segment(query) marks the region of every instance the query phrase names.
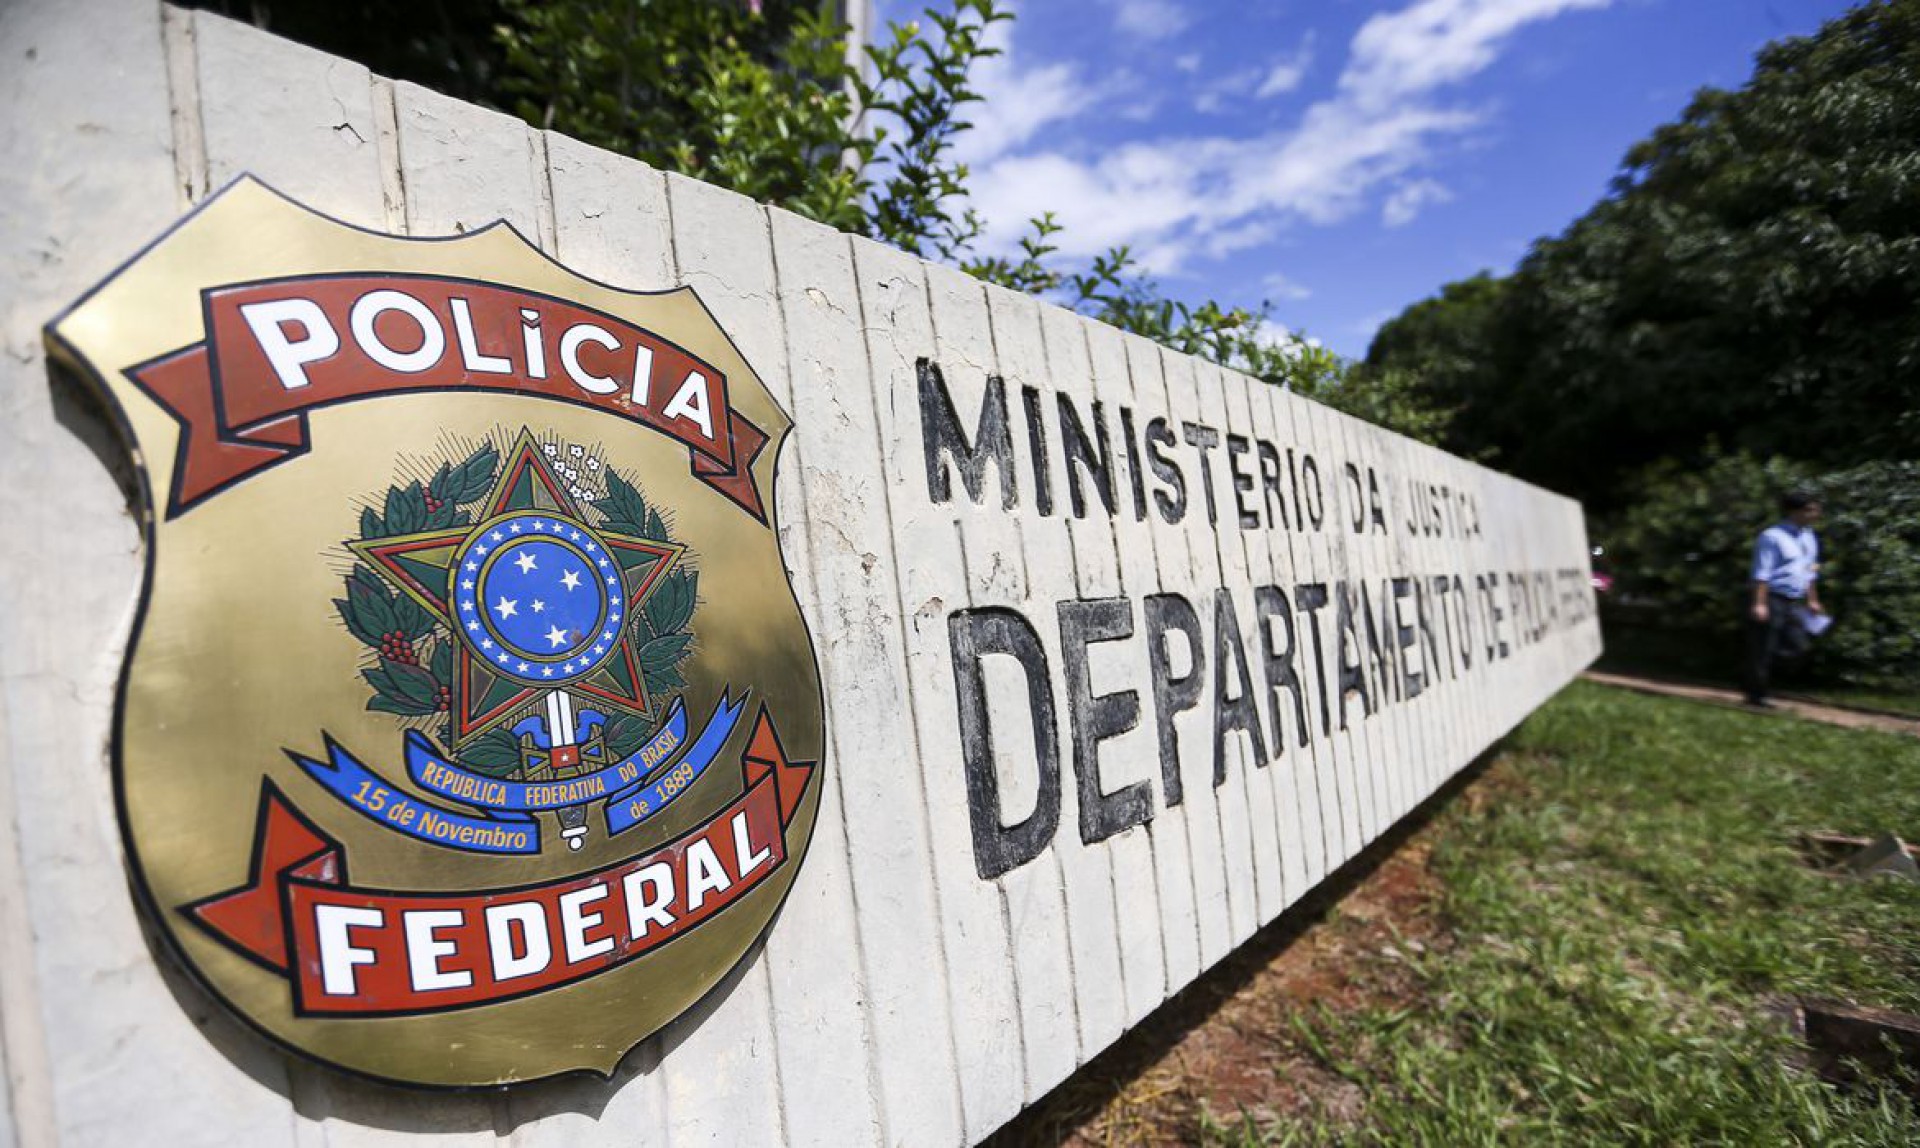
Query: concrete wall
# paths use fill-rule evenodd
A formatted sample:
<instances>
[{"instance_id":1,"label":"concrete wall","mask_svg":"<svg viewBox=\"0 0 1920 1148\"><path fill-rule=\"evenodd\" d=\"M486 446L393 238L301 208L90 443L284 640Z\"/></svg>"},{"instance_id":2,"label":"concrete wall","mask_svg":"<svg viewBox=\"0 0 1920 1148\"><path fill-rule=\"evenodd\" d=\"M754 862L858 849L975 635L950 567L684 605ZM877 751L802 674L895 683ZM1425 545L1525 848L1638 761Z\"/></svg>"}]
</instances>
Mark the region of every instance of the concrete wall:
<instances>
[{"instance_id":1,"label":"concrete wall","mask_svg":"<svg viewBox=\"0 0 1920 1148\"><path fill-rule=\"evenodd\" d=\"M958 1144L983 1138L1287 907L1541 703L1598 653L1578 506L1231 373L919 260L224 21L137 0L17 0L0 8L0 315L0 684L0 1144L374 1144L423 1133L451 1143ZM784 550L816 643L829 704L827 782L813 849L764 949L733 986L640 1047L611 1082L562 1081L485 1094L414 1094L355 1081L283 1056L230 1021L157 951L128 893L106 755L113 687L138 589L141 539L115 478L117 447L47 376L38 328L187 208L242 171L345 221L404 234L450 234L502 218L585 275L642 290L693 284L797 422L780 489ZM1376 617L1395 577L1460 575L1475 610L1474 576L1500 575L1494 650L1425 666L1426 689L1374 707L1308 683L1306 746L1260 675L1255 586L1276 585L1292 600L1302 664L1315 620L1301 585L1370 586ZM1010 608L1043 639L1061 775L1059 824L1037 856L987 878L968 804L968 749L990 761L1008 822L1035 806L1038 785L1022 680L1006 657L981 662L993 741L968 740L955 684L955 633L977 608ZM1223 586L1252 667L1266 759L1241 732L1225 736L1225 781L1213 785L1216 690L1171 723L1185 799L1168 804L1144 621L1147 596L1176 593L1193 605L1210 649ZM919 362L930 361L970 433L992 376L1003 380L1013 426L1019 503L1005 510L995 476L976 504L943 455L954 497L932 498ZM1071 694L1137 693L1138 722L1095 746L1102 792L1143 782L1150 820L1088 844L1080 831ZM1073 514L1057 410L1061 401L1113 435L1116 506ZM1309 454L1326 483L1322 526L1278 520L1241 441L1270 443L1295 476ZM1177 523L1155 509L1155 477L1120 442L1167 418L1190 506ZM1062 647L1061 602L1124 600L1133 636L1075 650ZM1481 532L1408 532L1413 481L1472 504ZM1025 399L1042 411L1052 507L1041 510ZM1509 574L1547 571L1538 619L1523 620ZM1240 526L1234 468L1253 468L1257 526ZM1186 423L1222 440L1206 454L1216 524ZM1382 485L1387 531L1364 521L1369 471ZM1146 513L1135 513L1133 469L1145 472Z\"/></svg>"}]
</instances>

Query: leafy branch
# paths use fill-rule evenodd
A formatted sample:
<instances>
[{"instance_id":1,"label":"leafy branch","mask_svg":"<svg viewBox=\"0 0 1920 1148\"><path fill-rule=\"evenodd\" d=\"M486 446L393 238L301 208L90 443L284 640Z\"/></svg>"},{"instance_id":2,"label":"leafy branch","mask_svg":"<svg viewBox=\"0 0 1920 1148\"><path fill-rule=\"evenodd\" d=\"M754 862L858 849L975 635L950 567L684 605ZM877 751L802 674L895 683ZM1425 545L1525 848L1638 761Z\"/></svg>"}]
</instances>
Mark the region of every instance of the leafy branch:
<instances>
[{"instance_id":1,"label":"leafy branch","mask_svg":"<svg viewBox=\"0 0 1920 1148\"><path fill-rule=\"evenodd\" d=\"M356 564L346 580L346 597L333 601L337 612L351 633L377 655L377 664L361 673L374 692L367 709L410 718L429 718L450 709L453 662L448 638L431 639L423 666L420 646L435 631L435 616L407 594L396 591L364 564ZM492 487L499 464L499 451L490 443L479 447L458 464L442 463L429 481L390 486L379 507L363 507L360 521L362 541L466 525L473 519L464 507L483 498Z\"/></svg>"},{"instance_id":2,"label":"leafy branch","mask_svg":"<svg viewBox=\"0 0 1920 1148\"><path fill-rule=\"evenodd\" d=\"M638 656L649 695L660 695L687 684L680 666L692 653L693 635L687 629L698 598L698 572L682 567L669 572L655 588L644 609L630 621L640 642ZM638 488L611 469L607 472L607 494L593 503L608 530L665 542L672 541L663 518Z\"/></svg>"}]
</instances>

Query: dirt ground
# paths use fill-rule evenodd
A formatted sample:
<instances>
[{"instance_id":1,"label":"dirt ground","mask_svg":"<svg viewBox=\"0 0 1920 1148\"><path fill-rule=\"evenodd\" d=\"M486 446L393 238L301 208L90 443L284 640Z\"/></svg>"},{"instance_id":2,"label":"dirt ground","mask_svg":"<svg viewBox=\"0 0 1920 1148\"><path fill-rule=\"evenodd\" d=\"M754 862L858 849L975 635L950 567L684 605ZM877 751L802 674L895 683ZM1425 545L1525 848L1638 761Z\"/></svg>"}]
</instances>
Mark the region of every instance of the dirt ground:
<instances>
[{"instance_id":1,"label":"dirt ground","mask_svg":"<svg viewBox=\"0 0 1920 1148\"><path fill-rule=\"evenodd\" d=\"M1082 1148L1190 1143L1197 1137L1203 1101L1222 1123L1237 1124L1242 1110L1261 1123L1276 1116L1311 1117L1324 1127L1352 1124L1363 1102L1358 1086L1328 1070L1298 1041L1295 1019L1321 1007L1337 1013L1408 998L1414 987L1404 965L1405 954L1447 950L1453 939L1439 913L1440 889L1430 867L1434 813L1454 801L1466 802L1469 809L1498 798L1503 779L1481 759L1444 787L1419 809L1116 1044L987 1141L994 1148L1064 1145ZM1783 699L1778 708L1787 716L1920 736L1920 721ZM1712 704L1740 706L1740 697L1732 691L1591 672L1584 676L1600 683Z\"/></svg>"}]
</instances>

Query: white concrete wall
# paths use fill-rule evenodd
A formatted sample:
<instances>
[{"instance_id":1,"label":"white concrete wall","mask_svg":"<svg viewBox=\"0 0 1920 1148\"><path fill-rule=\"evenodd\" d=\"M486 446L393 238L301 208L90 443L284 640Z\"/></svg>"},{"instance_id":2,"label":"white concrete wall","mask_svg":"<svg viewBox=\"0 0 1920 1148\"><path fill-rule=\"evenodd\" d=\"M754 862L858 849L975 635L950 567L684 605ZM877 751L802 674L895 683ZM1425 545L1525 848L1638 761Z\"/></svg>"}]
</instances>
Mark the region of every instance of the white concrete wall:
<instances>
[{"instance_id":1,"label":"white concrete wall","mask_svg":"<svg viewBox=\"0 0 1920 1148\"><path fill-rule=\"evenodd\" d=\"M1290 712L1262 762L1234 735L1223 784L1212 785L1213 691L1176 723L1186 800L1165 803L1140 610L1147 594L1180 593L1195 604L1210 645L1215 591L1229 591L1261 694L1252 589L1394 575L1585 568L1585 532L1577 505L1154 345L861 240L224 21L139 0L17 0L0 7L0 340L0 1069L0 1144L359 1145L429 1134L439 1143L956 1144L984 1138L1301 896L1568 681L1600 648L1589 616L1346 726L1322 727L1310 689L1308 745L1296 745ZM107 464L116 450L94 421L48 384L39 327L195 202L242 171L345 221L406 234L456 233L501 217L583 274L641 290L693 284L797 421L779 492L786 555L816 642L829 704L827 784L812 854L763 951L733 986L637 1049L611 1083L567 1081L486 1094L415 1094L369 1085L291 1060L240 1029L157 954L128 892L106 756L113 687L138 589L141 539ZM1063 772L1060 828L1040 855L992 880L979 876L971 841L948 617L978 606L1018 610L1047 646ZM1071 514L1054 405L1060 395L1086 417L1098 400L1120 455L1118 412L1212 427L1217 528L1207 523L1193 447L1177 444L1192 506L1180 523L1134 513L1129 463L1117 460L1117 513ZM1057 602L1111 597L1129 601L1136 632L1088 655L1093 691L1138 690L1140 722L1099 748L1104 789L1150 782L1152 819L1093 845L1080 840ZM1003 511L993 479L984 502L930 500L916 370L919 359L936 362L970 432L990 375L1005 379L1018 457L1019 507ZM1473 540L1348 531L1340 478L1348 461L1472 492L1486 529ZM1325 528L1236 529L1227 434L1314 454L1328 484ZM1010 815L1033 800L1031 754L1005 735L1022 721L1001 666L989 681ZM1021 388L1034 387L1046 412L1054 508L1039 513Z\"/></svg>"}]
</instances>

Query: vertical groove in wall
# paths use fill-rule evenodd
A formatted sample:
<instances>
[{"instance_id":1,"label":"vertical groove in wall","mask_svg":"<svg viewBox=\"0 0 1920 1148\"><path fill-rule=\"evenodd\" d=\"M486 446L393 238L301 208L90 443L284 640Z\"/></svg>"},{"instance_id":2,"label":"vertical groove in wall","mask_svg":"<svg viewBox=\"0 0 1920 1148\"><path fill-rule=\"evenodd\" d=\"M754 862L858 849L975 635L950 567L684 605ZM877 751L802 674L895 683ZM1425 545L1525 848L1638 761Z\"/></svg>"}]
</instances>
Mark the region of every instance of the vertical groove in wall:
<instances>
[{"instance_id":1,"label":"vertical groove in wall","mask_svg":"<svg viewBox=\"0 0 1920 1148\"><path fill-rule=\"evenodd\" d=\"M1212 966L1225 949L1212 939L1220 929L1230 930L1227 908L1230 877L1215 793L1210 782L1210 769L1202 767L1207 779L1198 789L1200 799L1190 790L1183 804L1194 888L1196 952L1195 977ZM1153 528L1159 584L1167 592L1192 596L1205 589L1205 581L1197 576L1195 552L1189 539L1185 516L1196 515L1198 494L1189 491L1185 515L1177 521L1165 521ZM1174 390L1166 368L1171 355L1162 345L1141 339L1142 353L1152 361L1157 404L1166 411L1170 434L1185 421L1173 400ZM1192 658L1198 666L1207 636L1203 632ZM1176 758L1175 768L1186 771L1182 759ZM1218 874L1218 886L1213 885L1212 874ZM1179 744L1176 730L1176 755Z\"/></svg>"},{"instance_id":2,"label":"vertical groove in wall","mask_svg":"<svg viewBox=\"0 0 1920 1148\"><path fill-rule=\"evenodd\" d=\"M756 979L762 1002L772 1001L772 982L764 934L750 950L737 972L733 991L725 993L709 993L710 1004L704 1013L700 1004L682 1014L668 1028L684 1028L697 1017L701 1028L714 1023L714 1016L727 1006L726 1002L737 995L748 979ZM662 182L669 224L667 233L670 255L670 281L677 286L688 286L689 272L680 250L678 231L682 212L688 210L676 188L682 176L670 175ZM776 1107L774 1113L775 1140L784 1142L786 1123L785 1103L778 1086L778 1050L774 1024L770 1015L763 1014L756 1018L755 1032L750 1034L742 1026L738 1038L750 1042L756 1034L764 1033L775 1068ZM668 1144L677 1144L685 1140L682 1131L672 1119L671 1104L674 1083L670 1077L662 1090L666 1099L663 1109ZM771 238L763 208L759 219L770 246ZM678 1043L683 1046L690 1037L685 1037ZM761 370L766 370L764 363L755 365Z\"/></svg>"},{"instance_id":3,"label":"vertical groove in wall","mask_svg":"<svg viewBox=\"0 0 1920 1148\"><path fill-rule=\"evenodd\" d=\"M370 79L372 108L375 123L382 196L387 230L397 234L408 233L406 198L397 117L396 97L393 82L383 77L375 76Z\"/></svg>"},{"instance_id":4,"label":"vertical groove in wall","mask_svg":"<svg viewBox=\"0 0 1920 1148\"><path fill-rule=\"evenodd\" d=\"M1005 372L1002 364L997 332L992 319L993 310L990 295L984 282L978 285L981 296L989 351L992 363L987 372L990 376L999 376L1004 378ZM1032 585L1031 567L1028 563L1028 556L1024 530L1020 529L1018 537L1021 544L1018 548L1021 570L1021 585L1028 588ZM1017 472L1019 451L1016 446L1014 468ZM1017 514L1012 518L1017 530L1021 527ZM1019 395L1009 395L1009 402L1018 402ZM1030 474L1028 478L1038 485L1038 478ZM1011 412L1017 408L1009 407L1009 419L1016 417ZM930 303L930 320L932 310Z\"/></svg>"},{"instance_id":5,"label":"vertical groove in wall","mask_svg":"<svg viewBox=\"0 0 1920 1148\"><path fill-rule=\"evenodd\" d=\"M1079 973L1074 938L1076 925L1071 906L1064 853L1077 838L1077 828L1064 824L1055 845L1047 850L1054 870L1054 885L1062 921L1068 977L1072 990L1068 995L1073 1017L1073 1030L1077 1038L1076 1069L1092 1057L1098 1049L1092 1048L1081 1000L1082 981ZM1060 784L1063 788L1073 783L1071 761L1063 757ZM1046 1092L1052 1085L1043 1085L1036 1089L1035 1099ZM1109 868L1109 884L1111 888L1111 872ZM1056 730L1056 741L1060 731Z\"/></svg>"},{"instance_id":6,"label":"vertical groove in wall","mask_svg":"<svg viewBox=\"0 0 1920 1148\"><path fill-rule=\"evenodd\" d=\"M886 481L887 417L881 406L882 379L871 341L864 335L873 328L866 304L867 294L857 247L849 240L854 272L856 314L870 381L868 400L874 416L874 449L883 462L879 494L884 522L898 522L893 504L893 483ZM938 865L928 860L928 883L932 896L936 969L940 989L936 998L945 1004L948 1019L944 1027L949 1063L958 1065L959 1053L955 1032L958 1022L947 987L951 982L945 908ZM893 540L894 567L889 578L898 610L891 620L904 662L911 648L907 621L914 607L909 602L905 577L900 568L898 539ZM903 673L902 692L906 704L907 730L913 761L923 761L920 724L923 701L913 673ZM934 838L930 797L924 784L918 786L920 799L912 813L919 817L922 839L931 844ZM957 1071L949 1083L963 1134L965 1130L965 1097ZM902 1135L895 1133L886 1142L899 1143ZM883 1134L890 1131L883 1122ZM903 288L911 286L901 279Z\"/></svg>"},{"instance_id":7,"label":"vertical groove in wall","mask_svg":"<svg viewBox=\"0 0 1920 1148\"><path fill-rule=\"evenodd\" d=\"M1028 1079L1026 1037L1013 945L1011 915L1004 886L994 881L993 890L1001 918L1001 934L1004 940L1002 955L1013 1006L1011 1028L1019 1058L1017 1083L1023 1092ZM974 583L973 564L967 545L966 532L956 512L951 522L960 566L957 597L971 605L971 589ZM936 355L940 346L939 315L934 305L933 284L924 273L921 278L928 314L928 339L931 352ZM970 1141L983 1139L994 1128L976 1129L969 1124L963 1084L962 1089L962 1117ZM954 1013L957 1031L960 1011L956 1006ZM939 882L939 872L936 866L935 874L936 888ZM1003 474L1001 481L1009 481Z\"/></svg>"},{"instance_id":8,"label":"vertical groove in wall","mask_svg":"<svg viewBox=\"0 0 1920 1148\"><path fill-rule=\"evenodd\" d=\"M674 179L660 178L660 203L666 207L666 282L672 286L685 286L685 273L680 266L680 239L674 226ZM668 1077L663 1072L660 1081L660 1140L670 1148L675 1148L681 1139L673 1133L681 1125L674 1118L674 1090L668 1086ZM684 1014L671 1020L649 1039L659 1043L664 1048L667 1034L686 1019ZM659 1065L666 1065L666 1058L662 1057Z\"/></svg>"},{"instance_id":9,"label":"vertical groove in wall","mask_svg":"<svg viewBox=\"0 0 1920 1148\"><path fill-rule=\"evenodd\" d=\"M1004 883L995 881L991 883L1001 916L1001 933L1004 944L1001 955L1011 995L1013 1009L1010 1026L1019 1056L1017 1083L1023 1092L1021 1107L1025 1104L1024 1091L1029 1079L1026 1031L1014 945L1010 905ZM967 547L966 531L956 514L952 523L960 565L959 596L970 605L974 579L972 558ZM934 348L939 346L938 315L933 303L931 281L926 281L930 342ZM968 1125L967 1132L971 1140L984 1139L994 1128L976 1129ZM966 1118L963 1089L963 1122ZM959 1012L956 1008L956 1030Z\"/></svg>"},{"instance_id":10,"label":"vertical groove in wall","mask_svg":"<svg viewBox=\"0 0 1920 1148\"><path fill-rule=\"evenodd\" d=\"M879 1044L873 1018L873 997L865 933L861 925L860 898L851 862L852 846L848 838L846 878L849 902L853 910L852 933L863 1031L867 1048L865 1075L878 1129L884 1139L889 1125L884 1092L879 1076L878 1054ZM787 309L782 296L780 245L774 238L771 210L767 208L772 292L780 318L787 351L787 373L790 379L796 375ZM801 491L800 505L813 506L807 479L808 470L797 433L791 430L790 481ZM844 782L844 757L836 753L836 737L828 725L823 752L835 754L831 769L826 770L836 795L836 803L844 818L847 807ZM813 604L824 620L827 604L818 600L819 589L825 584L819 547L808 545L808 557L816 600ZM850 238L843 234L839 237L854 284L855 305L857 309L859 293ZM823 633L811 632L816 666L825 665ZM797 397L790 402L789 418L798 419L799 404ZM786 1090L784 1079L779 1094L784 1117ZM823 694L830 696L830 685L823 674Z\"/></svg>"},{"instance_id":11,"label":"vertical groove in wall","mask_svg":"<svg viewBox=\"0 0 1920 1148\"><path fill-rule=\"evenodd\" d=\"M1162 839L1172 808L1167 802L1156 745L1153 751L1149 773L1156 796L1156 812L1146 825L1155 867L1156 889L1164 914L1166 901L1165 887L1158 884L1161 851L1174 843ZM1148 567L1150 585L1131 587L1126 584L1126 565L1122 562L1120 574L1124 593L1143 602L1148 594L1159 589L1158 571L1160 567L1159 539L1150 522L1155 511L1149 496L1139 523L1150 559ZM1126 336L1121 335L1117 345L1126 376L1126 405L1133 409L1137 433L1144 435L1140 382ZM1162 982L1157 996L1162 1003L1177 990L1173 971L1176 967L1170 932L1162 927L1160 934L1162 957ZM1182 853L1189 858L1188 863L1177 865L1185 877L1190 904L1198 905L1189 847L1173 854L1176 862ZM1131 466L1139 467L1147 456L1147 444L1141 442L1138 457L1131 456ZM1193 916L1196 953L1198 949L1198 908ZM1188 837L1183 819L1180 823L1180 842L1184 845ZM1120 543L1118 517L1112 520L1117 547ZM1151 702L1151 697L1142 699L1142 714ZM1146 480L1143 474L1139 480L1144 491Z\"/></svg>"},{"instance_id":12,"label":"vertical groove in wall","mask_svg":"<svg viewBox=\"0 0 1920 1148\"><path fill-rule=\"evenodd\" d=\"M1064 851L1072 847L1075 832L1067 826L1046 853L1054 872L1054 883L1066 944L1066 958L1074 1032L1077 1042L1076 1067L1090 1058L1088 1034L1079 991L1082 984L1076 962L1076 920L1071 908ZM1070 506L1056 503L1068 561L1067 587L1077 598L1085 594L1078 548L1072 529L1067 525L1071 517ZM1055 379L1049 351L1037 308L1013 307L1013 322L1020 322L1023 314L1031 320L1039 351L1039 381ZM1003 312L994 306L993 293L988 291L989 332L997 373L1004 377L1009 373L998 342L998 325L993 318ZM1062 775L1059 780L1062 790L1072 784L1070 751L1061 757ZM1034 459L1034 470L1052 466L1051 459ZM1023 534L1021 548L1024 561L1032 541ZM1032 594L1031 564L1027 564L1027 587ZM1055 659L1049 658L1049 676L1051 680ZM1056 690L1056 683L1049 679L1047 688L1050 692ZM1055 729L1056 752L1061 731ZM1066 807L1062 802L1062 820L1064 824ZM1063 459L1064 468L1069 469L1073 465ZM1042 484L1036 473L1036 489ZM1046 623L1035 624L1037 630Z\"/></svg>"},{"instance_id":13,"label":"vertical groove in wall","mask_svg":"<svg viewBox=\"0 0 1920 1148\"><path fill-rule=\"evenodd\" d=\"M320 1069L308 1064L290 1062L287 1070L288 1092L288 1115L292 1125L290 1141L294 1148L327 1148L328 1138L326 1128L326 1095L323 1081L317 1078Z\"/></svg>"},{"instance_id":14,"label":"vertical groove in wall","mask_svg":"<svg viewBox=\"0 0 1920 1148\"><path fill-rule=\"evenodd\" d=\"M163 46L171 101L171 125L179 207L183 210L197 204L208 192L208 170L198 84L198 65L192 13L164 4L161 9Z\"/></svg>"},{"instance_id":15,"label":"vertical groove in wall","mask_svg":"<svg viewBox=\"0 0 1920 1148\"><path fill-rule=\"evenodd\" d=\"M787 1110L787 1088L785 1083L783 1062L780 1052L779 1025L774 1021L775 993L770 959L766 953L768 934L763 933L758 943L754 962L760 976L766 979L766 997L768 1004L767 1031L775 1074L775 1126L783 1143L787 1140L788 1115ZM776 344L780 349L780 368L792 380L791 346L788 341L784 311L779 302L778 268L769 209L763 204L755 204L755 212L767 251L769 304L779 330ZM794 460L794 473L787 481L800 482L798 441L790 429L783 448L791 452L790 459ZM808 544L806 557L810 567L813 559L813 547ZM763 364L761 369L768 372L777 369L771 364ZM822 729L825 729L825 699L823 695ZM783 541L778 545L785 561L786 547ZM787 896L791 897L798 880L797 876L794 885L789 887ZM814 653L817 675L820 654ZM801 531L795 524L786 523L789 528ZM777 399L769 385L768 395ZM819 808L824 802L816 803L816 818ZM809 633L809 642L814 640Z\"/></svg>"},{"instance_id":16,"label":"vertical groove in wall","mask_svg":"<svg viewBox=\"0 0 1920 1148\"><path fill-rule=\"evenodd\" d=\"M1165 997L1167 963L1162 865L1153 825L1162 809L1158 787L1150 787L1150 814L1141 828L1148 882L1154 904L1150 919L1154 935L1153 946L1159 950L1157 978L1138 966L1138 936L1129 937L1129 903L1123 883L1121 857L1128 846L1118 837L1109 851L1113 859L1112 906L1117 932L1122 980L1122 1033L1141 1018L1136 1003L1141 1000L1161 1001ZM1116 377L1109 369L1104 380L1100 358L1096 353L1094 334L1101 325L1096 320L1076 315L1072 329L1087 363L1090 409L1102 424L1120 408L1132 406L1130 379L1123 344L1115 337L1110 346L1124 372L1125 387L1122 393L1115 393ZM1108 514L1104 529L1105 544L1114 553L1113 582L1108 590L1128 602L1131 615L1138 592L1129 579L1128 557L1123 548L1120 523L1127 519L1126 491L1121 478L1123 447L1112 441L1105 466L1115 492L1114 511ZM1140 714L1144 716L1151 697L1144 698ZM1157 760L1149 768L1149 778L1157 769ZM1135 730L1146 731L1136 720Z\"/></svg>"},{"instance_id":17,"label":"vertical groove in wall","mask_svg":"<svg viewBox=\"0 0 1920 1148\"><path fill-rule=\"evenodd\" d=\"M537 244L551 257L558 259L558 230L555 211L551 164L547 132L530 128L527 131L535 174Z\"/></svg>"}]
</instances>

